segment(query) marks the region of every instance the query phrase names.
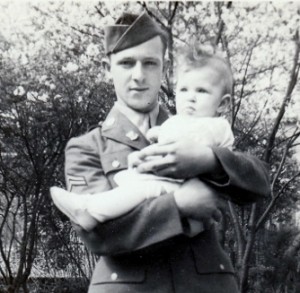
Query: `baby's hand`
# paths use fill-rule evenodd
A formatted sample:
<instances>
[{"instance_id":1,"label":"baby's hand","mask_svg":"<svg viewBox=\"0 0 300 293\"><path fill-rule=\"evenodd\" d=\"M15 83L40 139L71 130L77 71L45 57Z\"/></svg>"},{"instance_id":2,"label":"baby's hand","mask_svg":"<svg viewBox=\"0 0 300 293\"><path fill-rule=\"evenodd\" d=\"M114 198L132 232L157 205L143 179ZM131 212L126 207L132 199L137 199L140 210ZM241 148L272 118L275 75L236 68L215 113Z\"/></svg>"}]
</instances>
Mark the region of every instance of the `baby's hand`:
<instances>
[{"instance_id":1,"label":"baby's hand","mask_svg":"<svg viewBox=\"0 0 300 293\"><path fill-rule=\"evenodd\" d=\"M158 142L158 138L160 129L160 126L155 126L151 128L147 131L146 137L151 144L153 143L157 143Z\"/></svg>"}]
</instances>

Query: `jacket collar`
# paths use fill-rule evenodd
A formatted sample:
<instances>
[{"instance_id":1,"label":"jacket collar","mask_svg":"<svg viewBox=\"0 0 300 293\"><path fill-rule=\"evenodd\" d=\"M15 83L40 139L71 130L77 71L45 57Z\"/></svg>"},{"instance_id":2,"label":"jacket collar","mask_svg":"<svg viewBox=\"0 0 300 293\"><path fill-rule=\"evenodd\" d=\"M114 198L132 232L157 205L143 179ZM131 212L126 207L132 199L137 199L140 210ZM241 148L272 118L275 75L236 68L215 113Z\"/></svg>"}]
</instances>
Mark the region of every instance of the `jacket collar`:
<instances>
[{"instance_id":1,"label":"jacket collar","mask_svg":"<svg viewBox=\"0 0 300 293\"><path fill-rule=\"evenodd\" d=\"M103 137L109 138L113 140L132 147L139 150L149 145L149 141L145 137L133 123L123 114L114 106L109 113L102 125L102 133ZM167 111L160 106L156 125L161 125L168 117Z\"/></svg>"}]
</instances>

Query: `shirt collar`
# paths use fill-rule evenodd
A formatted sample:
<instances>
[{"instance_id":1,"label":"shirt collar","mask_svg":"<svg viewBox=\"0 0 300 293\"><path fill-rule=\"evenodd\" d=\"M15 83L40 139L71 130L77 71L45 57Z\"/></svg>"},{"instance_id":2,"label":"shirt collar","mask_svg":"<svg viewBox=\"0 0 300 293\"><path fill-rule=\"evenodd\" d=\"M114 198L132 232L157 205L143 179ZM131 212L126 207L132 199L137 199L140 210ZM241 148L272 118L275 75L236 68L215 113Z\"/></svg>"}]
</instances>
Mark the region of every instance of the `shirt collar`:
<instances>
[{"instance_id":1,"label":"shirt collar","mask_svg":"<svg viewBox=\"0 0 300 293\"><path fill-rule=\"evenodd\" d=\"M154 109L149 112L145 113L139 112L132 109L124 105L118 101L115 102L115 107L133 123L136 127L140 128L140 126L144 124L144 121L148 119L149 122L150 120L150 126L152 127L156 125L157 118L159 113L159 106L158 102Z\"/></svg>"}]
</instances>

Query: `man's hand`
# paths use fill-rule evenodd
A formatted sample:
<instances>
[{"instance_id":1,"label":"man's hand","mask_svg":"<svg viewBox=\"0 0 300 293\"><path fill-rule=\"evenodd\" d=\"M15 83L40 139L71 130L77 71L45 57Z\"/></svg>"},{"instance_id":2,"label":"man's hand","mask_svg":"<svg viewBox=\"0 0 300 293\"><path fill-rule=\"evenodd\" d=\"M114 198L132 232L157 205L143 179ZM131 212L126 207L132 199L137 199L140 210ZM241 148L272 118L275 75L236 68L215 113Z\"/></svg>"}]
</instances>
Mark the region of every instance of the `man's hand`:
<instances>
[{"instance_id":1,"label":"man's hand","mask_svg":"<svg viewBox=\"0 0 300 293\"><path fill-rule=\"evenodd\" d=\"M139 151L135 151L129 154L127 159L128 161L128 168L131 169L135 168L136 167L143 162L141 160L139 157L140 157Z\"/></svg>"},{"instance_id":2,"label":"man's hand","mask_svg":"<svg viewBox=\"0 0 300 293\"><path fill-rule=\"evenodd\" d=\"M220 216L220 209L225 208L225 200L220 197L213 189L206 184L201 181L197 179L189 179L174 193L174 197L180 213L184 217L202 221L205 223L209 223L211 219L219 220L218 219Z\"/></svg>"},{"instance_id":3,"label":"man's hand","mask_svg":"<svg viewBox=\"0 0 300 293\"><path fill-rule=\"evenodd\" d=\"M176 178L190 178L198 176L202 174L208 174L218 172L221 168L218 161L210 147L192 144L190 141L183 140L179 140L168 144L154 144L145 148L138 153L138 159L137 170L141 173L152 172L157 175L162 176L166 176ZM151 157L151 160L147 159Z\"/></svg>"}]
</instances>

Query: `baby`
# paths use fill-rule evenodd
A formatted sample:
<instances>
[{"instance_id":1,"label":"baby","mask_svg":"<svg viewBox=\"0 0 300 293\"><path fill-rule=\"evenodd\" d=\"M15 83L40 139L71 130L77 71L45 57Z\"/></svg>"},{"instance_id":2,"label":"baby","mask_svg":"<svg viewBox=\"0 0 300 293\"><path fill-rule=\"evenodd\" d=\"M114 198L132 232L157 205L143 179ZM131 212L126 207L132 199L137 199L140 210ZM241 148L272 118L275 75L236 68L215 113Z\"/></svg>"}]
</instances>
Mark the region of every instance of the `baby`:
<instances>
[{"instance_id":1,"label":"baby","mask_svg":"<svg viewBox=\"0 0 300 293\"><path fill-rule=\"evenodd\" d=\"M230 125L225 118L219 116L227 110L230 101L233 81L231 71L227 63L218 55L200 51L196 57L193 51L182 54L181 61L178 66L179 70L176 92L176 106L177 114L169 119L159 127L155 127L149 130L146 137L151 141L166 144L175 140L179 135L181 139L193 140L195 147L201 145L226 147L231 148L234 140ZM97 224L120 216L130 211L147 198L159 196L163 194L176 191L183 184L190 184L192 179L183 180L157 176L153 174L140 174L134 168L138 160L135 151L128 158L129 169L120 172L115 175L114 179L118 186L114 189L100 193L88 194L75 194L56 187L51 187L51 196L56 206L74 222L87 231L93 229ZM188 219L192 236L204 231L203 222Z\"/></svg>"}]
</instances>

